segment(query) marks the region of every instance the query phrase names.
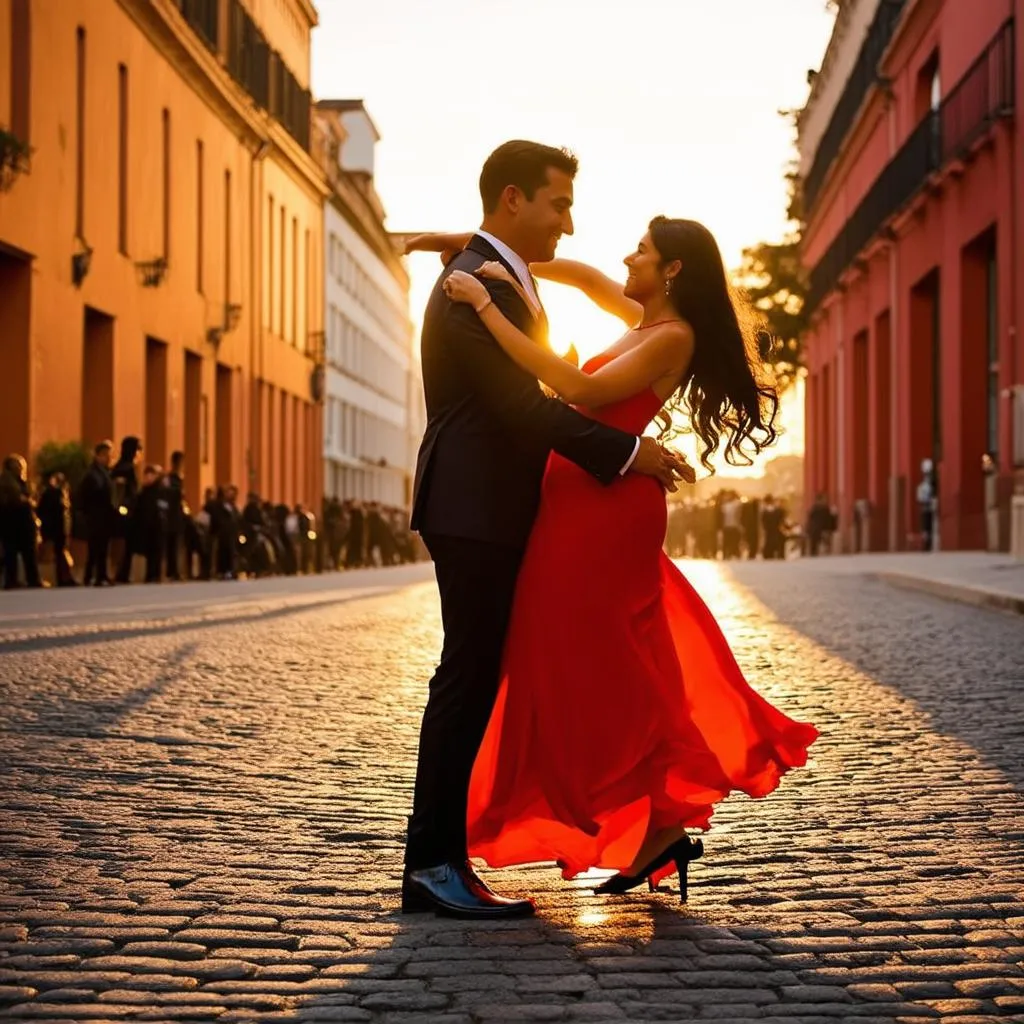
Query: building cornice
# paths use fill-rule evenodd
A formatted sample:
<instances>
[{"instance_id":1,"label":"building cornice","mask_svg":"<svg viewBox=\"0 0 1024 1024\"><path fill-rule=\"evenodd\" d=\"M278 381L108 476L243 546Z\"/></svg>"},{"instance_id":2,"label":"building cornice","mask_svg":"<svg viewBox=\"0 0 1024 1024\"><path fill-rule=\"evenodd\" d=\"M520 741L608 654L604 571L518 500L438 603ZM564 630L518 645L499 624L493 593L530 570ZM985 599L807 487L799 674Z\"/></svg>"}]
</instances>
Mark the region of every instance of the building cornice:
<instances>
[{"instance_id":1,"label":"building cornice","mask_svg":"<svg viewBox=\"0 0 1024 1024\"><path fill-rule=\"evenodd\" d=\"M834 204L839 190L847 178L849 169L870 139L878 118L883 114L889 102L889 96L879 83L870 87L849 131L826 176L815 204L815 214L825 212ZM881 84L892 80L933 25L944 0L910 0L904 9L890 41L879 61L878 70ZM805 244L813 239L819 218L812 214L804 232Z\"/></svg>"},{"instance_id":2,"label":"building cornice","mask_svg":"<svg viewBox=\"0 0 1024 1024\"><path fill-rule=\"evenodd\" d=\"M798 115L798 123L809 111L812 106L816 103L821 91L827 84L837 52L840 46L857 0L849 0L839 7L830 37L820 67L814 77L806 103Z\"/></svg>"},{"instance_id":3,"label":"building cornice","mask_svg":"<svg viewBox=\"0 0 1024 1024\"><path fill-rule=\"evenodd\" d=\"M329 194L330 186L316 162L269 113L260 109L227 71L219 57L208 49L185 22L172 0L117 0L121 7L177 72L222 120L240 134L242 141L253 151L269 144L313 195L323 198Z\"/></svg>"}]
</instances>

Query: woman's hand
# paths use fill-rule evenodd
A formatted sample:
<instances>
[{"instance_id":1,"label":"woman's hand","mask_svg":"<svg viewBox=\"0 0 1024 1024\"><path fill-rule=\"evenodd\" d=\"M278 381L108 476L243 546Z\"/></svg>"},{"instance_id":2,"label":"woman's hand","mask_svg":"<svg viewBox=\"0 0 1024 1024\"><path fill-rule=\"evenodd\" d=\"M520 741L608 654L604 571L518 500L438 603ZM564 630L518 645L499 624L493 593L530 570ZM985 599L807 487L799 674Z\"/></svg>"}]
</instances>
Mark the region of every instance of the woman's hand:
<instances>
[{"instance_id":1,"label":"woman's hand","mask_svg":"<svg viewBox=\"0 0 1024 1024\"><path fill-rule=\"evenodd\" d=\"M476 276L483 277L494 280L503 281L514 286L519 284L518 280L514 277L504 265L497 261L485 261L475 272Z\"/></svg>"},{"instance_id":2,"label":"woman's hand","mask_svg":"<svg viewBox=\"0 0 1024 1024\"><path fill-rule=\"evenodd\" d=\"M473 275L463 271L455 270L446 278L442 288L451 301L470 304L478 311L491 301L486 288L480 280Z\"/></svg>"}]
</instances>

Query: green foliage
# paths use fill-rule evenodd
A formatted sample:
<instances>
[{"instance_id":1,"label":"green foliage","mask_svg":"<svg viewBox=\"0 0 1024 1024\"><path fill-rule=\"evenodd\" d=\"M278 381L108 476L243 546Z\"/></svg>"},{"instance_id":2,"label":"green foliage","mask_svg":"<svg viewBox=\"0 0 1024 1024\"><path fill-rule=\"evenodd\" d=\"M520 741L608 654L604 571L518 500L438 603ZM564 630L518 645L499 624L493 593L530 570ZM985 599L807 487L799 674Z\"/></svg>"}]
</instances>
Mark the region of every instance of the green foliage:
<instances>
[{"instance_id":1,"label":"green foliage","mask_svg":"<svg viewBox=\"0 0 1024 1024\"><path fill-rule=\"evenodd\" d=\"M734 283L743 291L763 322L763 331L769 340L762 344L762 353L773 367L779 388L785 389L795 382L803 366L802 335L807 326L806 303L808 283L801 259L802 232L804 224L802 197L796 160L786 168L787 196L787 218L792 227L790 232L779 242L761 242L744 250L740 266L735 272ZM789 122L795 134L798 130L799 110L780 110L779 115Z\"/></svg>"},{"instance_id":2,"label":"green foliage","mask_svg":"<svg viewBox=\"0 0 1024 1024\"><path fill-rule=\"evenodd\" d=\"M74 493L92 462L92 456L88 448L80 442L75 441L63 442L49 441L42 445L35 454L34 467L37 476L44 480L56 472L63 472L73 493Z\"/></svg>"},{"instance_id":3,"label":"green foliage","mask_svg":"<svg viewBox=\"0 0 1024 1024\"><path fill-rule=\"evenodd\" d=\"M32 150L30 146L19 139L10 131L0 125L0 192L9 190L18 174L28 172Z\"/></svg>"},{"instance_id":4,"label":"green foliage","mask_svg":"<svg viewBox=\"0 0 1024 1024\"><path fill-rule=\"evenodd\" d=\"M778 243L763 242L744 250L741 265L736 274L736 282L746 294L751 304L765 322L764 329L772 337L772 344L764 353L773 367L780 387L785 388L794 382L802 365L801 335L806 326L805 303L807 289L805 276L800 258L800 236L795 231Z\"/></svg>"}]
</instances>

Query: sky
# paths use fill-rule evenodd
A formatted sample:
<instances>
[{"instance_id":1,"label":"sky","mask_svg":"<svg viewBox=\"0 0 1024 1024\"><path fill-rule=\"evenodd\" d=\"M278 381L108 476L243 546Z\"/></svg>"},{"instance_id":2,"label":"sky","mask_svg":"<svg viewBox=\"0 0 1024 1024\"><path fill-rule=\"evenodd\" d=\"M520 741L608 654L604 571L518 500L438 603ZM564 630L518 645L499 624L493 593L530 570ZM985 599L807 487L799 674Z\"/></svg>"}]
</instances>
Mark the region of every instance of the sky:
<instances>
[{"instance_id":1,"label":"sky","mask_svg":"<svg viewBox=\"0 0 1024 1024\"><path fill-rule=\"evenodd\" d=\"M563 239L557 255L590 262L614 277L623 278L622 258L632 251L654 214L699 219L715 233L727 265L737 266L743 247L782 236L785 230L785 168L793 154L792 128L778 111L802 106L807 96L807 69L820 67L834 17L823 0L476 0L316 0L321 22L313 37L313 91L316 98L362 98L382 137L376 152L375 181L392 231L471 230L480 223L478 174L487 153L508 138L526 138L572 149L581 161L575 188L575 235ZM541 289L557 350L574 343L584 358L604 349L622 334L622 326L569 289L545 283ZM417 322L441 264L433 253L410 257L412 315ZM785 436L767 457L803 451L802 405L794 396L784 404Z\"/></svg>"}]
</instances>

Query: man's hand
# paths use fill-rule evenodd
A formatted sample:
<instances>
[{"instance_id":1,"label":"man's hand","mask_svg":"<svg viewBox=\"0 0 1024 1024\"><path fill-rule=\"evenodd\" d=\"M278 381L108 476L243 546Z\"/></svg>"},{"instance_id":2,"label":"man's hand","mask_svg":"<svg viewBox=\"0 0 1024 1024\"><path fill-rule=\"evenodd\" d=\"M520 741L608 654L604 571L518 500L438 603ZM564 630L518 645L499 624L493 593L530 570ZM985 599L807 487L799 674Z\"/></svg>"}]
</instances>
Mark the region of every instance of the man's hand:
<instances>
[{"instance_id":1,"label":"man's hand","mask_svg":"<svg viewBox=\"0 0 1024 1024\"><path fill-rule=\"evenodd\" d=\"M682 455L663 446L653 438L641 437L639 451L629 471L656 478L668 492L677 491L677 478L692 484L696 478L695 472Z\"/></svg>"}]
</instances>

